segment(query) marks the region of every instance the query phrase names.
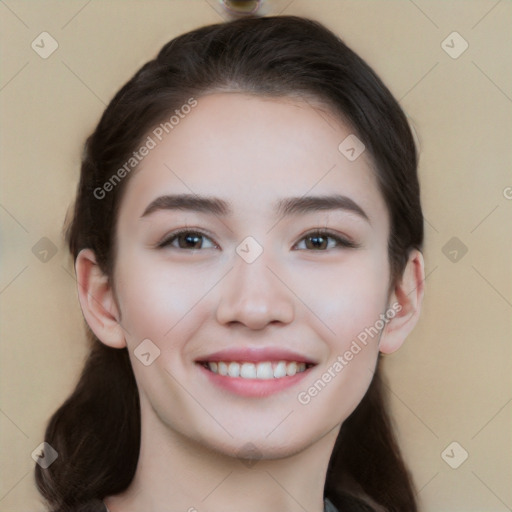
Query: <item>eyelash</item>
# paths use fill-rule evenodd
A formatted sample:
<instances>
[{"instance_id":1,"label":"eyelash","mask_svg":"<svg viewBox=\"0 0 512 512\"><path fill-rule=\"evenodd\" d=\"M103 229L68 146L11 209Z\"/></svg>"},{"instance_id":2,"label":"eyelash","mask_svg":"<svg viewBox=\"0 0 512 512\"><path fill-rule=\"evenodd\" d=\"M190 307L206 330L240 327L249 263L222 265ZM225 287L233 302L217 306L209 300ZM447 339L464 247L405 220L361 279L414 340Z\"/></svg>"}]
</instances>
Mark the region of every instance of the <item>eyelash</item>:
<instances>
[{"instance_id":1,"label":"eyelash","mask_svg":"<svg viewBox=\"0 0 512 512\"><path fill-rule=\"evenodd\" d=\"M329 230L321 230L317 229L309 232L302 236L299 242L303 241L304 239L316 237L321 238L326 238L335 240L337 244L337 248L358 248L359 244L349 240ZM157 248L166 248L182 234L191 234L206 238L212 241L210 237L201 231L188 228L175 231L158 243ZM310 249L300 249L302 250L306 250L310 252L325 252L329 249L322 249L318 250ZM185 251L196 250L204 250L202 249L185 249L177 247L172 248Z\"/></svg>"}]
</instances>

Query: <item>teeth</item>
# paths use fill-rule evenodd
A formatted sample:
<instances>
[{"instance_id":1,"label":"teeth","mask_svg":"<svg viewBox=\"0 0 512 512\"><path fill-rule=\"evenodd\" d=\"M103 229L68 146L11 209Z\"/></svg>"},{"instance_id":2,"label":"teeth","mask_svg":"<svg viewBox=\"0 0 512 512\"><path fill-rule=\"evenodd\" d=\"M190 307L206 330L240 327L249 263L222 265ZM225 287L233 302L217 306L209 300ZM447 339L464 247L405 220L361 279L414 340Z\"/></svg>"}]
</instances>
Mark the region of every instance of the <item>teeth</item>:
<instances>
[{"instance_id":1,"label":"teeth","mask_svg":"<svg viewBox=\"0 0 512 512\"><path fill-rule=\"evenodd\" d=\"M257 378L257 376L256 365L252 363L243 363L241 366L240 377L246 378L249 379L253 379Z\"/></svg>"},{"instance_id":2,"label":"teeth","mask_svg":"<svg viewBox=\"0 0 512 512\"><path fill-rule=\"evenodd\" d=\"M274 378L279 378L283 377L287 375L287 367L286 362L280 360L274 369Z\"/></svg>"},{"instance_id":3,"label":"teeth","mask_svg":"<svg viewBox=\"0 0 512 512\"><path fill-rule=\"evenodd\" d=\"M291 362L287 364L287 375L291 375L292 376L296 374L297 370L297 363L293 362Z\"/></svg>"},{"instance_id":4,"label":"teeth","mask_svg":"<svg viewBox=\"0 0 512 512\"><path fill-rule=\"evenodd\" d=\"M240 364L235 362L231 362L228 366L228 375L231 377L238 377L240 374Z\"/></svg>"},{"instance_id":5,"label":"teeth","mask_svg":"<svg viewBox=\"0 0 512 512\"><path fill-rule=\"evenodd\" d=\"M218 373L221 375L226 376L228 372L228 368L226 363L224 362L219 362L218 365Z\"/></svg>"},{"instance_id":6,"label":"teeth","mask_svg":"<svg viewBox=\"0 0 512 512\"><path fill-rule=\"evenodd\" d=\"M283 361L273 362L268 361L259 363L241 362L226 362L220 361L218 362L208 362L207 365L212 372L224 376L235 377L239 377L247 379L251 379L268 380L276 378L281 378L287 376L292 376L306 370L306 363L290 362Z\"/></svg>"},{"instance_id":7,"label":"teeth","mask_svg":"<svg viewBox=\"0 0 512 512\"><path fill-rule=\"evenodd\" d=\"M257 364L256 374L257 379L272 379L274 378L272 365L270 362L266 362L262 363Z\"/></svg>"}]
</instances>

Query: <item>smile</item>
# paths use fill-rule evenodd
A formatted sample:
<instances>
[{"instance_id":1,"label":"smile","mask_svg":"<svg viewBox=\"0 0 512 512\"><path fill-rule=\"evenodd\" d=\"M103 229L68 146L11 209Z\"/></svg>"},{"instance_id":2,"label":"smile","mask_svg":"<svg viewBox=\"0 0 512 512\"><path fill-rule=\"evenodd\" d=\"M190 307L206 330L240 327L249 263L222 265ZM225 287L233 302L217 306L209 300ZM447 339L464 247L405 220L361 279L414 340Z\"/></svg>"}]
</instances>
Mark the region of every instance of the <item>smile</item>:
<instances>
[{"instance_id":1,"label":"smile","mask_svg":"<svg viewBox=\"0 0 512 512\"><path fill-rule=\"evenodd\" d=\"M304 371L313 365L308 363L292 361L282 361L265 361L256 363L252 362L214 361L205 362L201 363L204 367L213 373L222 376L234 378L265 380L270 380L293 376Z\"/></svg>"}]
</instances>

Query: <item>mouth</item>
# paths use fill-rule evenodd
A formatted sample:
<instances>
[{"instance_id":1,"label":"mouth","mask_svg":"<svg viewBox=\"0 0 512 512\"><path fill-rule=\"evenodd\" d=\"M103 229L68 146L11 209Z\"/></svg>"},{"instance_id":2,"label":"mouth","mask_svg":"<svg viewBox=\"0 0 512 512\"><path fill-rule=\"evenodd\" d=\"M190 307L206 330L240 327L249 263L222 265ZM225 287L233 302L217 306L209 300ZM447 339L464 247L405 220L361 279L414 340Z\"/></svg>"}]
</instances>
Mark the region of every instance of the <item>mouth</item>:
<instances>
[{"instance_id":1,"label":"mouth","mask_svg":"<svg viewBox=\"0 0 512 512\"><path fill-rule=\"evenodd\" d=\"M318 363L303 354L283 348L269 346L267 347L233 347L208 354L196 359L196 366L204 377L209 385L226 392L243 397L264 397L279 393L296 386L309 375L311 371Z\"/></svg>"},{"instance_id":2,"label":"mouth","mask_svg":"<svg viewBox=\"0 0 512 512\"><path fill-rule=\"evenodd\" d=\"M304 372L316 365L315 364L306 362L281 360L273 361L249 362L251 361L219 361L199 361L196 362L212 373L223 377L234 378L238 378L250 380L268 380L281 379L287 377L291 377Z\"/></svg>"}]
</instances>

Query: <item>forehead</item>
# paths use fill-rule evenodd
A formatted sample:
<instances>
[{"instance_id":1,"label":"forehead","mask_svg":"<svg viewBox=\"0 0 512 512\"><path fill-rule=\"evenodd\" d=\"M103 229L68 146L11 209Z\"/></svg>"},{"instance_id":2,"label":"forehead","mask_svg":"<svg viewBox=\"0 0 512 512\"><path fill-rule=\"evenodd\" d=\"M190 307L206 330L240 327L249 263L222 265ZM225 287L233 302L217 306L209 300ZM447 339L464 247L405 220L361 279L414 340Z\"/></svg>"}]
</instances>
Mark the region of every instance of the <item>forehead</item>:
<instances>
[{"instance_id":1,"label":"forehead","mask_svg":"<svg viewBox=\"0 0 512 512\"><path fill-rule=\"evenodd\" d=\"M240 93L215 93L197 98L197 105L166 126L168 133L161 127L147 134L154 142L154 147L142 160L130 178L121 207L121 214L126 208L140 216L149 203L160 195L184 193L216 196L230 201L233 211L247 216L252 210L262 216L266 214L266 207L284 197L341 193L354 199L377 220L387 216L385 205L378 188L370 156L363 152L356 160L350 160L340 148L340 143L354 136L353 130L325 107L301 99L288 97L270 98Z\"/></svg>"}]
</instances>

